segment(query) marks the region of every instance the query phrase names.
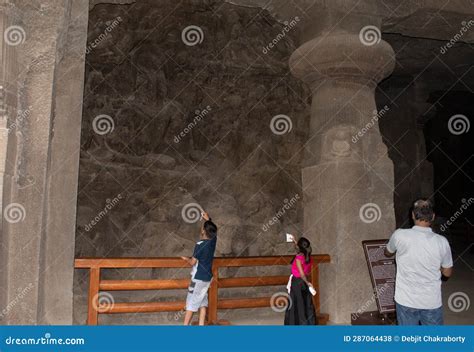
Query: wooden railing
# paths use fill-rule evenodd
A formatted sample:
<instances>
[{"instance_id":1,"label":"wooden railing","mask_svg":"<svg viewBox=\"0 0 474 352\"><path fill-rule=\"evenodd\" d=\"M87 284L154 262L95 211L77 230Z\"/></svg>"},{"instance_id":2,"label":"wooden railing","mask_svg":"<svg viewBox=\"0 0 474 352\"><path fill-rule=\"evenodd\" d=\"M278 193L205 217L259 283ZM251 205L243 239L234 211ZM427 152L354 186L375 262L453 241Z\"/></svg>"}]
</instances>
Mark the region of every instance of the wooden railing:
<instances>
[{"instance_id":1,"label":"wooden railing","mask_svg":"<svg viewBox=\"0 0 474 352\"><path fill-rule=\"evenodd\" d=\"M129 280L100 280L101 269L116 268L189 268L188 264L180 258L77 258L75 262L75 269L89 269L88 314L87 325L98 325L98 314L166 312L179 311L185 309L185 301L147 302L115 302L103 305L99 304L99 291L153 290L186 289L189 285L189 279ZM275 276L240 277L224 278L219 277L219 269L226 267L240 267L284 265L288 266L293 256L268 256L264 257L235 257L215 258L213 262L213 278L209 291L208 324L218 324L217 309L229 309L267 307L271 307L271 297L245 298L229 298L223 299L218 297L218 289L226 288L287 285L288 275ZM330 316L320 313L319 282L319 264L331 262L329 255L313 255L314 264L311 274L311 281L317 292L313 299L318 319L320 324L325 324ZM280 291L286 290L285 286Z\"/></svg>"}]
</instances>

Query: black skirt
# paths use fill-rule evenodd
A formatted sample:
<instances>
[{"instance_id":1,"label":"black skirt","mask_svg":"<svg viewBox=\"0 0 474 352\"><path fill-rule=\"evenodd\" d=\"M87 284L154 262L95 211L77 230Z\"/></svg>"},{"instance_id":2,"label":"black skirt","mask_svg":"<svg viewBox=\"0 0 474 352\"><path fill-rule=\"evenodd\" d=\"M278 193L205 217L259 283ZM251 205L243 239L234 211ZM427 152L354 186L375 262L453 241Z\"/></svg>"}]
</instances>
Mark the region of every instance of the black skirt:
<instances>
[{"instance_id":1,"label":"black skirt","mask_svg":"<svg viewBox=\"0 0 474 352\"><path fill-rule=\"evenodd\" d=\"M291 282L290 299L285 315L284 325L318 325L314 307L312 300L312 296L306 283L300 278L293 277Z\"/></svg>"}]
</instances>

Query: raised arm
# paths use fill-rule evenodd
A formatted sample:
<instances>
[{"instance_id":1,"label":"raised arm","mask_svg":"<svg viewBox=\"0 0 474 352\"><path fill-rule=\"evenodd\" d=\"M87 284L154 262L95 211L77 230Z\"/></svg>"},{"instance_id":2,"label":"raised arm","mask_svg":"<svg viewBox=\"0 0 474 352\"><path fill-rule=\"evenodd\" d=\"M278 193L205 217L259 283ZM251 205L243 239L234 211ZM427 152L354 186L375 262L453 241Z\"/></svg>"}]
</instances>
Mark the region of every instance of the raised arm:
<instances>
[{"instance_id":1,"label":"raised arm","mask_svg":"<svg viewBox=\"0 0 474 352\"><path fill-rule=\"evenodd\" d=\"M204 210L201 214L203 220L206 221L210 220L210 218L209 214L205 211Z\"/></svg>"}]
</instances>

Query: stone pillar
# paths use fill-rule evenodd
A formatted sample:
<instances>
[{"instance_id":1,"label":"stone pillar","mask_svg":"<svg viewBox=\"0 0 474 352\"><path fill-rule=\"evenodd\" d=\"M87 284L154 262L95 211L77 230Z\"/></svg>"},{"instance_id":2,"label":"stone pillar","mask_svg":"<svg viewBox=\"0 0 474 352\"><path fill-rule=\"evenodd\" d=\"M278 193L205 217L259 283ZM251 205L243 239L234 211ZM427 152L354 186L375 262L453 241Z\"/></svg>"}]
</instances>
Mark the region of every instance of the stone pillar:
<instances>
[{"instance_id":1,"label":"stone pillar","mask_svg":"<svg viewBox=\"0 0 474 352\"><path fill-rule=\"evenodd\" d=\"M2 28L1 38L10 38L2 55L2 62L9 67L7 81L12 102L9 109L5 109L8 122L7 141L3 140L2 147L6 147L5 170L2 180L2 214L0 244L0 257L2 261L0 269L0 324L72 324L73 264L74 256L76 197L79 160L84 63L87 33L88 0L51 0L46 3L33 6L21 1L10 1L1 9L13 15L8 16L11 22ZM15 52L15 56L4 53ZM9 101L2 98L2 104Z\"/></svg>"},{"instance_id":2,"label":"stone pillar","mask_svg":"<svg viewBox=\"0 0 474 352\"><path fill-rule=\"evenodd\" d=\"M6 2L0 2L0 41L1 45L0 98L0 185L1 192L0 203L2 211L0 222L1 226L0 239L0 324L5 323L6 309L9 303L7 287L8 279L8 253L7 249L8 243L5 234L5 229L6 225L3 222L4 215L3 210L8 203L8 192L3 191L9 186L5 184L8 162L8 146L16 137L10 134L8 126L8 119L17 114L17 86L16 81L17 63L17 51L15 46L9 45L6 41L5 30L14 24L15 12Z\"/></svg>"},{"instance_id":3,"label":"stone pillar","mask_svg":"<svg viewBox=\"0 0 474 352\"><path fill-rule=\"evenodd\" d=\"M46 181L47 202L44 211L47 219L43 225L42 254L40 270L42 277L39 294L40 304L38 315L38 324L71 324L73 313L73 286L77 200L83 97L84 83L85 55L88 21L89 0L72 0L66 13L59 57L56 61L52 113L53 132L50 143L48 173Z\"/></svg>"},{"instance_id":4,"label":"stone pillar","mask_svg":"<svg viewBox=\"0 0 474 352\"><path fill-rule=\"evenodd\" d=\"M304 196L304 231L313 243L313 251L317 253L329 253L333 259L330 265L321 265L321 311L329 313L331 322L337 324L350 324L350 314L363 310L375 310L371 284L361 244L363 240L389 238L395 227L393 201L393 189L394 185L393 164L389 158L378 127L374 91L378 82L392 72L395 63L393 49L383 40L365 45L358 35L343 30L330 33L325 33L301 45L290 57L290 67L293 74L307 83L313 91L310 130L306 153L306 164L302 171L302 181Z\"/></svg>"}]
</instances>

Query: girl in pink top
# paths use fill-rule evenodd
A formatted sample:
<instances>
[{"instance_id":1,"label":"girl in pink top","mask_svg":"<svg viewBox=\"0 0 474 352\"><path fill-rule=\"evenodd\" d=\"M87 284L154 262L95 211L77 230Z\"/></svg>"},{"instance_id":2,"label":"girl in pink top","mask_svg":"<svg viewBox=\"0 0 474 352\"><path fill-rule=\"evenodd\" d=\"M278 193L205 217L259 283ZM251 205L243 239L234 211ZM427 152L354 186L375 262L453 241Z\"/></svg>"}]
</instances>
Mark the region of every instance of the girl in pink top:
<instances>
[{"instance_id":1,"label":"girl in pink top","mask_svg":"<svg viewBox=\"0 0 474 352\"><path fill-rule=\"evenodd\" d=\"M308 279L311 273L313 261L311 255L312 251L310 241L302 236L297 242L293 235L293 239L297 253L291 262L291 277L288 285L289 289L289 304L285 313L285 325L316 325L317 323L314 306L312 300L312 295L310 291L311 284Z\"/></svg>"},{"instance_id":2,"label":"girl in pink top","mask_svg":"<svg viewBox=\"0 0 474 352\"><path fill-rule=\"evenodd\" d=\"M305 276L310 275L313 261L311 257L309 262L306 262L306 260L305 255L300 253L296 255L294 259L292 260L291 273L293 277L300 278L304 275Z\"/></svg>"}]
</instances>

